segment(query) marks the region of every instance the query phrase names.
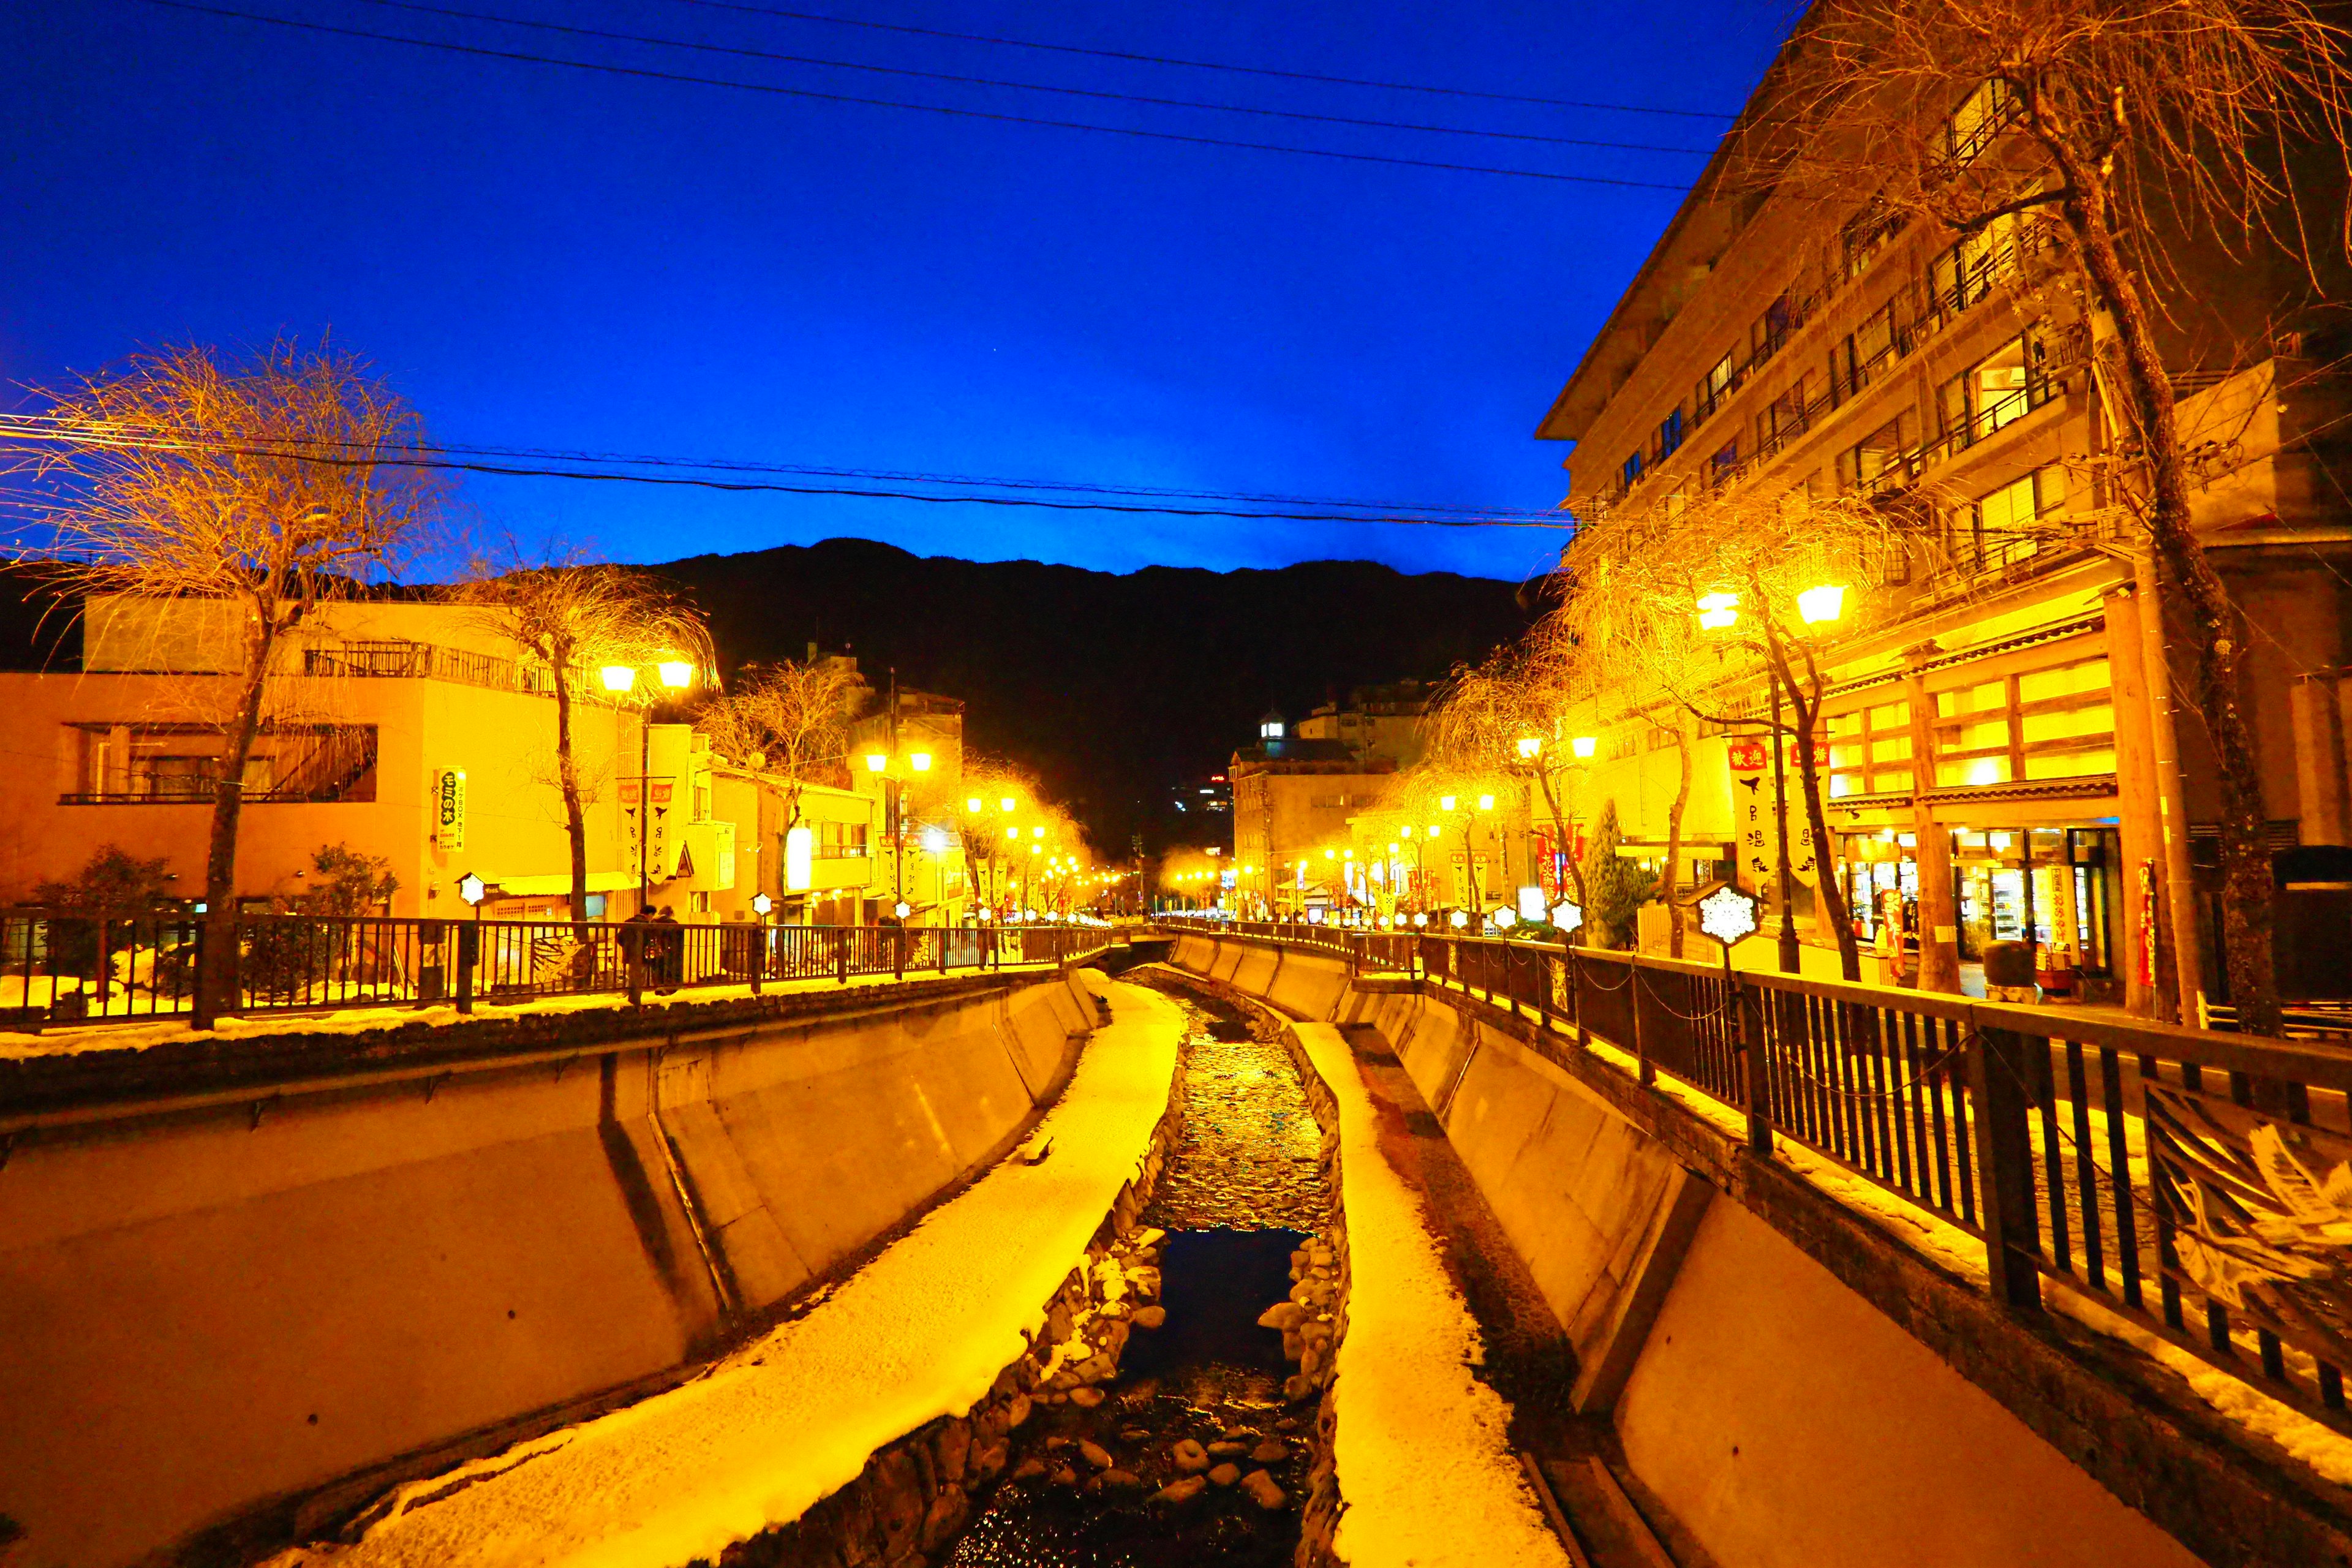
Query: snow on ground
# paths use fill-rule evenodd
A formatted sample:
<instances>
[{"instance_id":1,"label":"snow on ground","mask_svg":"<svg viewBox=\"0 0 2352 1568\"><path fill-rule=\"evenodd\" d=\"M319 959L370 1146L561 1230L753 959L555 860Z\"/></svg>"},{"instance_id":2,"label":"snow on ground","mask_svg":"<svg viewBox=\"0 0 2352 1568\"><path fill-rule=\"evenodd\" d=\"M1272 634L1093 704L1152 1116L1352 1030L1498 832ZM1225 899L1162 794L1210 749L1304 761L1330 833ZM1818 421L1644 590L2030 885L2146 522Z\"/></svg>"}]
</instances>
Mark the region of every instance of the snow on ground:
<instances>
[{"instance_id":1,"label":"snow on ground","mask_svg":"<svg viewBox=\"0 0 2352 1568\"><path fill-rule=\"evenodd\" d=\"M282 1035L361 1034L421 1024L445 1027L467 1020L451 1003L429 1005L389 1005L311 1013L275 1012L219 1018L213 1032L195 1031L182 1019L163 1018L148 1024L113 1023L86 1027L48 1029L38 1035L0 1031L0 1059L63 1056L102 1051L145 1050L159 1045ZM479 1020L618 1008L629 1005L625 993L599 993L532 998L508 1004L478 998L469 1019ZM902 984L895 974L852 974L845 984L834 976L763 983L761 995L840 991ZM667 995L646 991L643 1005L665 1007L742 999L752 994L748 984L688 986ZM983 972L955 968L943 977L936 970L908 971L907 982L968 977ZM985 973L1047 973L1059 967L1055 963L1009 963Z\"/></svg>"},{"instance_id":2,"label":"snow on ground","mask_svg":"<svg viewBox=\"0 0 2352 1568\"><path fill-rule=\"evenodd\" d=\"M1066 1091L1038 1129L1054 1142L1043 1164L1004 1163L929 1215L804 1315L771 1331L692 1383L404 1489L394 1509L353 1548L296 1550L276 1561L350 1568L673 1568L794 1518L859 1474L870 1454L939 1415L967 1414L1043 1324L1045 1307L1139 1165L1169 1100L1184 1016L1158 993L1090 974L1091 987L1110 999L1114 1022L1093 1034Z\"/></svg>"},{"instance_id":3,"label":"snow on ground","mask_svg":"<svg viewBox=\"0 0 2352 1568\"><path fill-rule=\"evenodd\" d=\"M1337 1101L1349 1276L1348 1326L1336 1363L1334 1455L1343 1505L1334 1550L1352 1568L1568 1568L1570 1559L1547 1525L1508 1440L1509 1405L1469 1370L1484 1358L1479 1329L1449 1279L1417 1195L1389 1164L1380 1146L1374 1109L1343 1037L1329 1024L1297 1023L1297 1037Z\"/></svg>"}]
</instances>

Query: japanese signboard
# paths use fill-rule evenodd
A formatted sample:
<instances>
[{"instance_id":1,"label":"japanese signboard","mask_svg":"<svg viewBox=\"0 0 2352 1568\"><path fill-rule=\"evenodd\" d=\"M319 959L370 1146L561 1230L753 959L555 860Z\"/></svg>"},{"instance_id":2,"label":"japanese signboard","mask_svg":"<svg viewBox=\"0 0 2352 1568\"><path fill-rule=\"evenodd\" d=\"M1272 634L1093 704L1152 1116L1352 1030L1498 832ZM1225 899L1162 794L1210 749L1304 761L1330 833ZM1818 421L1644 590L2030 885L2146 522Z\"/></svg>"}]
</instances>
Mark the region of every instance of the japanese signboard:
<instances>
[{"instance_id":1,"label":"japanese signboard","mask_svg":"<svg viewBox=\"0 0 2352 1568\"><path fill-rule=\"evenodd\" d=\"M435 817L434 844L444 854L466 849L467 791L466 772L457 768L444 768L436 771L433 794Z\"/></svg>"},{"instance_id":2,"label":"japanese signboard","mask_svg":"<svg viewBox=\"0 0 2352 1568\"><path fill-rule=\"evenodd\" d=\"M1739 851L1738 873L1741 882L1754 891L1768 892L1777 884L1780 868L1780 810L1773 773L1773 736L1729 736L1726 748ZM1806 887L1818 886L1819 868L1811 826L1805 814L1795 756L1787 758L1786 792L1790 812L1788 837L1792 877ZM1827 745L1816 742L1816 764L1827 762Z\"/></svg>"}]
</instances>

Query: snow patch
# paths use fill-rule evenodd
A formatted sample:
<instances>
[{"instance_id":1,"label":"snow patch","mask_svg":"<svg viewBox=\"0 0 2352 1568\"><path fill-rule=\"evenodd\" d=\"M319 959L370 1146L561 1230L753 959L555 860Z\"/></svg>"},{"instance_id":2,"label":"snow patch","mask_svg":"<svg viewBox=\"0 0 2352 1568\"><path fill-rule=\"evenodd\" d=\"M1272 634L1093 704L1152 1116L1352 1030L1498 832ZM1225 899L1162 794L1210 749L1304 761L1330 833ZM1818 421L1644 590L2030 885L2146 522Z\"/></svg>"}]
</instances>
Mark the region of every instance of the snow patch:
<instances>
[{"instance_id":1,"label":"snow patch","mask_svg":"<svg viewBox=\"0 0 2352 1568\"><path fill-rule=\"evenodd\" d=\"M1152 991L1092 977L1112 1000L1112 1023L1093 1034L1066 1093L1041 1126L1055 1138L1055 1158L1037 1166L1009 1160L926 1218L814 1308L729 1357L695 1382L405 1489L355 1548L302 1548L274 1560L279 1568L326 1563L340 1568L547 1565L572 1568L672 1568L793 1520L861 1473L870 1455L939 1416L966 1415L1043 1327L1046 1309L1127 1183L1137 1177L1169 1100L1185 1018L1174 1004Z\"/></svg>"},{"instance_id":2,"label":"snow patch","mask_svg":"<svg viewBox=\"0 0 2352 1568\"><path fill-rule=\"evenodd\" d=\"M1343 1507L1333 1551L1352 1568L1568 1568L1570 1559L1546 1522L1508 1439L1509 1405L1470 1372L1485 1359L1478 1328L1448 1277L1417 1196L1390 1166L1380 1146L1376 1114L1344 1038L1328 1024L1297 1023L1296 1037L1336 1101L1350 1277L1347 1333L1339 1344L1332 1394L1336 1421L1333 1452Z\"/></svg>"}]
</instances>

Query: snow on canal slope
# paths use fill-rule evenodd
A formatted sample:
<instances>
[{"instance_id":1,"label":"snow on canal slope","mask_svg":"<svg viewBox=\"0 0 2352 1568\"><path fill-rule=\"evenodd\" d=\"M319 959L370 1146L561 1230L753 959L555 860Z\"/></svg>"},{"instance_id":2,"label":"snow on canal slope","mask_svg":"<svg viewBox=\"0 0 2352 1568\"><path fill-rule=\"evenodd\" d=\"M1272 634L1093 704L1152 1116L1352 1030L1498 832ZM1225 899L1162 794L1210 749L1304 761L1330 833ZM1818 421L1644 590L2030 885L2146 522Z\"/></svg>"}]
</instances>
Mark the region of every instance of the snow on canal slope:
<instances>
[{"instance_id":1,"label":"snow on canal slope","mask_svg":"<svg viewBox=\"0 0 2352 1568\"><path fill-rule=\"evenodd\" d=\"M1165 996L1088 973L1111 1004L1114 1022L1094 1034L1064 1095L1038 1129L1054 1142L1043 1164L1004 1163L934 1212L805 1315L772 1331L691 1384L404 1489L398 1506L355 1547L283 1553L280 1565L573 1565L582 1568L672 1568L792 1519L859 1474L870 1454L939 1415L966 1414L1044 1321L1044 1310L1142 1161L1153 1128L1167 1109L1184 1016Z\"/></svg>"},{"instance_id":2,"label":"snow on canal slope","mask_svg":"<svg viewBox=\"0 0 2352 1568\"><path fill-rule=\"evenodd\" d=\"M1374 1109L1345 1038L1332 1025L1300 1022L1292 1026L1337 1103L1349 1281L1346 1331L1336 1362L1334 1455L1343 1511L1333 1547L1349 1568L1570 1568L1569 1556L1544 1520L1508 1440L1509 1405L1469 1370L1481 1358L1480 1331L1448 1276L1417 1195L1389 1164L1381 1148Z\"/></svg>"}]
</instances>

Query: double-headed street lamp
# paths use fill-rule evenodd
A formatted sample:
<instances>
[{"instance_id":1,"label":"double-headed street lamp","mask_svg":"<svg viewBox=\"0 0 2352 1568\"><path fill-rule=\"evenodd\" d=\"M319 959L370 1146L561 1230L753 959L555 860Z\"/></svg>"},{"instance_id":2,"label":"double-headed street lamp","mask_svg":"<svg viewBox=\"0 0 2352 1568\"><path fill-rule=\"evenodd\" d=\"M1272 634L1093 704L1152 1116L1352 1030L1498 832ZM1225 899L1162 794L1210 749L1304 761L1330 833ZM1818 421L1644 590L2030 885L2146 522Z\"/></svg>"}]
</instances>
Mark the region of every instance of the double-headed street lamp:
<instances>
[{"instance_id":1,"label":"double-headed street lamp","mask_svg":"<svg viewBox=\"0 0 2352 1568\"><path fill-rule=\"evenodd\" d=\"M1784 681L1789 700L1799 711L1800 765L1810 781L1813 777L1812 731L1819 706L1809 710L1796 688L1784 633L1758 584L1755 587L1757 619L1766 657L1777 826L1779 926L1776 935L1778 963L1782 973L1800 973L1802 961L1793 917L1793 878L1789 826L1782 703ZM1828 626L1843 617L1849 590L1843 584L1822 584L1795 595L1799 621L1806 626ZM1720 588L1696 601L1702 631L1728 632L1739 625L1743 612L1740 594ZM1842 923L1843 904L1828 858L1828 844L1817 841L1813 849L1817 879L1828 886L1826 899L1833 923ZM1815 790L1808 789L1809 803L1815 798Z\"/></svg>"},{"instance_id":2,"label":"double-headed street lamp","mask_svg":"<svg viewBox=\"0 0 2352 1568\"><path fill-rule=\"evenodd\" d=\"M894 880L893 916L903 921L911 910L905 898L903 869L905 827L904 790L908 776L929 773L933 758L928 751L899 752L896 748L896 716L894 705L891 751L868 751L863 758L869 773L879 776L886 786L886 808L893 849Z\"/></svg>"},{"instance_id":3,"label":"double-headed street lamp","mask_svg":"<svg viewBox=\"0 0 2352 1568\"><path fill-rule=\"evenodd\" d=\"M664 691L680 691L692 687L696 667L691 661L675 658L658 659L652 668L645 706L641 713L641 772L636 782L638 793L639 889L638 911L642 913L650 903L648 849L655 806L650 772L650 729L653 705ZM600 675L604 690L617 697L631 694L640 683L640 671L631 665L614 664L601 667Z\"/></svg>"},{"instance_id":4,"label":"double-headed street lamp","mask_svg":"<svg viewBox=\"0 0 2352 1568\"><path fill-rule=\"evenodd\" d=\"M1576 905L1580 909L1586 900L1582 877L1567 834L1565 820L1544 759L1545 742L1540 736L1530 734L1519 737L1515 742L1516 764L1506 763L1511 771L1531 775L1538 785L1555 828L1552 876L1555 893L1564 899L1570 878L1576 883ZM1597 752L1598 738L1591 735L1572 736L1569 747L1574 767L1589 766ZM1576 928L1569 927L1571 938Z\"/></svg>"}]
</instances>

